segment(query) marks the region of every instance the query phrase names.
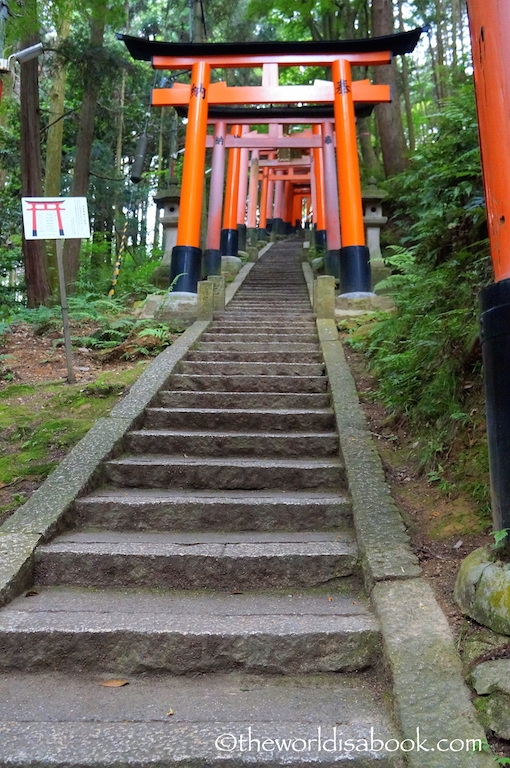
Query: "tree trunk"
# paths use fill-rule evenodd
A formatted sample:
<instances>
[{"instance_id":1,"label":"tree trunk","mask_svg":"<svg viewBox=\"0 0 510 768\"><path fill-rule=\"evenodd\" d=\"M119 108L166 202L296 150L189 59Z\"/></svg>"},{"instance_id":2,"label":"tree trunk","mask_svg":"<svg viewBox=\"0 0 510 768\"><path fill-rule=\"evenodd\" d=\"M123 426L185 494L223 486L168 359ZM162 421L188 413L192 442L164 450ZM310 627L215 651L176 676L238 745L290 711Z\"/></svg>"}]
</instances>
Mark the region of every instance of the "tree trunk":
<instances>
[{"instance_id":1,"label":"tree trunk","mask_svg":"<svg viewBox=\"0 0 510 768\"><path fill-rule=\"evenodd\" d=\"M20 65L20 124L20 153L21 189L23 197L42 197L40 130L40 117L38 75L38 59ZM44 240L26 240L22 241L28 307L33 308L50 303L51 294ZM33 34L22 42L22 47L28 47L39 42L39 34Z\"/></svg>"},{"instance_id":2,"label":"tree trunk","mask_svg":"<svg viewBox=\"0 0 510 768\"><path fill-rule=\"evenodd\" d=\"M63 59L57 58L55 65L49 98L49 108L45 168L44 195L50 197L58 197L61 193L61 170L64 121L63 120L65 100L66 68ZM47 252L50 284L53 293L57 293L58 287L58 274L56 248L56 241L47 241ZM68 38L70 27L70 21L65 18L58 33L61 40Z\"/></svg>"},{"instance_id":3,"label":"tree trunk","mask_svg":"<svg viewBox=\"0 0 510 768\"><path fill-rule=\"evenodd\" d=\"M412 111L410 91L409 80L409 67L407 58L404 54L401 58L402 64L402 86L404 99L409 149L411 154L415 152L416 143L414 127L412 116ZM404 33L405 29L403 17L403 0L398 0L398 9L399 31Z\"/></svg>"},{"instance_id":4,"label":"tree trunk","mask_svg":"<svg viewBox=\"0 0 510 768\"><path fill-rule=\"evenodd\" d=\"M395 175L403 171L407 165L406 156L406 146L401 114L398 75L396 63L392 61L391 65L374 67L374 84L390 84L393 98L391 103L377 105L375 109L381 144L384 169L387 176ZM394 33L393 20L393 8L391 0L372 0L371 12L372 26L372 37L387 35Z\"/></svg>"},{"instance_id":5,"label":"tree trunk","mask_svg":"<svg viewBox=\"0 0 510 768\"><path fill-rule=\"evenodd\" d=\"M100 73L98 68L91 65L86 76L85 90L80 111L78 135L76 141L77 145L73 177L71 187L71 196L83 197L87 195L89 182L91 155L94 133L95 116L100 80ZM79 266L81 240L73 239L66 241L65 251L66 281L70 292L74 291L74 285L78 274ZM103 43L105 26L104 14L99 18L93 17L90 23L90 42L91 48L100 49Z\"/></svg>"},{"instance_id":6,"label":"tree trunk","mask_svg":"<svg viewBox=\"0 0 510 768\"><path fill-rule=\"evenodd\" d=\"M381 172L380 164L372 144L372 137L370 129L370 119L358 117L356 122L357 128L357 132L361 150L362 159L364 167L369 175L378 174Z\"/></svg>"},{"instance_id":7,"label":"tree trunk","mask_svg":"<svg viewBox=\"0 0 510 768\"><path fill-rule=\"evenodd\" d=\"M435 14L437 42L436 53L436 74L438 93L438 100L441 104L448 96L449 91L448 82L448 73L445 64L445 53L444 30L445 10L442 0L435 0Z\"/></svg>"}]
</instances>

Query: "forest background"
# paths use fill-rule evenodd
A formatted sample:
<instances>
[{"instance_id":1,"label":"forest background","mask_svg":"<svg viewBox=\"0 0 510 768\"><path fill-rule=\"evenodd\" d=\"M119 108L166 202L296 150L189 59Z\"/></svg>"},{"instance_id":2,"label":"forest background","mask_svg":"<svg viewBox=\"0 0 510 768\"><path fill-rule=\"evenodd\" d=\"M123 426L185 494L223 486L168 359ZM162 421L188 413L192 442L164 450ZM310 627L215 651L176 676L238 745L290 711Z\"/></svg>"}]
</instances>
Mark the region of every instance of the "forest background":
<instances>
[{"instance_id":1,"label":"forest background","mask_svg":"<svg viewBox=\"0 0 510 768\"><path fill-rule=\"evenodd\" d=\"M426 477L449 495L466 491L476 501L480 531L488 524L488 471L481 380L477 294L491 279L474 98L467 13L463 0L298 0L243 0L229 4L215 0L80 1L8 0L0 0L0 44L5 55L43 40L45 52L41 58L16 67L13 76L5 76L0 116L0 336L5 340L21 322L42 334L58 325L58 281L53 244L22 240L20 196L87 196L93 233L89 242L65 244L66 277L74 316L94 318L98 329L86 339L77 336L76 343L100 348L120 342L133 330L132 303L155 291L149 279L161 256L161 232L146 225L154 193L167 184L169 175L180 176L185 126L172 109L149 109L151 87L172 79L186 81L187 73L154 73L146 63L132 61L115 32L171 41L315 40L377 36L421 26L427 27L413 56L399 57L390 66L354 74L392 85L393 104L377 106L372 116L358 121L359 152L363 182L373 177L390 193L385 203L384 255L394 274L382 286L394 295L398 313L378 316L361 327L350 326L352 345L363 350L379 383L378 395L388 409L390 428L404 424L418 436L411 448ZM140 135L147 134L149 145L144 176L137 186L130 183L129 174ZM329 75L319 68L283 69L280 82L307 83ZM259 83L257 70L215 72L216 78L242 84ZM124 230L127 238L115 299L106 299ZM0 356L0 376L7 384L12 377L7 355ZM165 331L153 328L164 342Z\"/></svg>"}]
</instances>

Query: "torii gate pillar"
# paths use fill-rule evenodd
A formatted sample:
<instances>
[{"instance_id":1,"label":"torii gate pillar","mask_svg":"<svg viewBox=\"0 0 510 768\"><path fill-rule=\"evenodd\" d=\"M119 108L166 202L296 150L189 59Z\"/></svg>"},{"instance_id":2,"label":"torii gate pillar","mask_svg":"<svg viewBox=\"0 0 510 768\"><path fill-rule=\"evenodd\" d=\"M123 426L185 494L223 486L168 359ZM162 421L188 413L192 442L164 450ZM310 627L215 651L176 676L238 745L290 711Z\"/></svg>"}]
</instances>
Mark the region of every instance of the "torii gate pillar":
<instances>
[{"instance_id":1,"label":"torii gate pillar","mask_svg":"<svg viewBox=\"0 0 510 768\"><path fill-rule=\"evenodd\" d=\"M342 247L340 251L340 280L342 293L359 292L371 292L371 279L369 250L365 243L365 239L355 120L354 104L352 94L351 63L344 58L332 62L332 77L335 91L334 108L337 148L337 159Z\"/></svg>"},{"instance_id":2,"label":"torii gate pillar","mask_svg":"<svg viewBox=\"0 0 510 768\"><path fill-rule=\"evenodd\" d=\"M184 160L181 190L180 212L177 236L177 243L172 252L170 276L170 283L176 280L174 291L196 293L201 273L202 252L200 248L200 230L205 162L210 65L203 61L198 61L192 65L191 89L186 136L186 151Z\"/></svg>"},{"instance_id":3,"label":"torii gate pillar","mask_svg":"<svg viewBox=\"0 0 510 768\"><path fill-rule=\"evenodd\" d=\"M215 125L214 142L212 156L207 235L204 258L206 275L221 275L221 254L220 245L223 202L223 189L224 183L226 124L223 120Z\"/></svg>"},{"instance_id":4,"label":"torii gate pillar","mask_svg":"<svg viewBox=\"0 0 510 768\"><path fill-rule=\"evenodd\" d=\"M495 282L480 293L481 317L481 332L484 368L493 522L494 530L510 529L510 384L510 154L506 151L510 144L510 124L508 118L510 107L510 52L507 44L510 34L510 7L507 0L467 0L470 23L483 170L491 250L495 277Z\"/></svg>"}]
</instances>

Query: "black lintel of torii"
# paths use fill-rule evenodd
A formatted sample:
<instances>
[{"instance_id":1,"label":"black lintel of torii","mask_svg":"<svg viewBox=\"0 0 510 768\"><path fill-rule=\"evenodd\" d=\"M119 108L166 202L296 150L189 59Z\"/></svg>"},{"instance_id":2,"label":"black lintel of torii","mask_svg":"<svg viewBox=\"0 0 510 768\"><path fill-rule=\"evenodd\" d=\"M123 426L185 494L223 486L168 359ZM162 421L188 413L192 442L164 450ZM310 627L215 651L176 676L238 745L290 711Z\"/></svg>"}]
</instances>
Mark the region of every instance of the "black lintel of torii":
<instances>
[{"instance_id":1,"label":"black lintel of torii","mask_svg":"<svg viewBox=\"0 0 510 768\"><path fill-rule=\"evenodd\" d=\"M283 41L200 43L182 43L151 40L118 33L117 38L123 41L132 57L137 60L150 61L155 56L192 56L198 59L207 56L239 56L241 44L243 54L256 56L279 55L335 54L364 53L390 51L393 56L412 53L425 27L419 27L412 30L379 37L344 40L302 41Z\"/></svg>"}]
</instances>

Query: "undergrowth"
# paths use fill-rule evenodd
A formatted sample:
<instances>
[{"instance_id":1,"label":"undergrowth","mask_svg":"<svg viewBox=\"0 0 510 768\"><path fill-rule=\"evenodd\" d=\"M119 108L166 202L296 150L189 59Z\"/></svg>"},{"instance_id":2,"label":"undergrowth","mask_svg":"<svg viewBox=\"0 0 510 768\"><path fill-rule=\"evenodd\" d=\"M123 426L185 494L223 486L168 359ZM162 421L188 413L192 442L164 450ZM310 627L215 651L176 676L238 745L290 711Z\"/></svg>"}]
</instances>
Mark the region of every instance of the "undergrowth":
<instances>
[{"instance_id":1,"label":"undergrowth","mask_svg":"<svg viewBox=\"0 0 510 768\"><path fill-rule=\"evenodd\" d=\"M100 352L110 351L109 357L115 356L121 359L134 359L156 355L171 343L179 333L184 330L184 326L177 321L172 324L163 324L151 319L139 320L133 313L133 309L121 298L108 298L92 293L68 298L69 314L72 330L72 342L75 347L83 347ZM41 306L35 309L19 308L0 324L0 339L11 331L13 327L22 323L30 325L35 336L50 336L54 347L63 346L63 341L61 308L57 306L49 307ZM8 355L0 356L0 377L9 381Z\"/></svg>"},{"instance_id":2,"label":"undergrowth","mask_svg":"<svg viewBox=\"0 0 510 768\"><path fill-rule=\"evenodd\" d=\"M490 265L478 148L477 126L472 87L461 91L447 106L440 117L437 136L415 155L408 171L391 180L392 223L390 229L395 244L386 247L385 260L394 273L377 287L392 294L396 304L396 313L382 315L353 334L351 343L367 355L370 368L378 380L378 395L395 419L403 420L418 437L419 460L430 481L449 494L459 487L471 494L479 506L481 516L485 517L489 508L488 465L482 390L481 351L478 333L478 292L491 281Z\"/></svg>"}]
</instances>

